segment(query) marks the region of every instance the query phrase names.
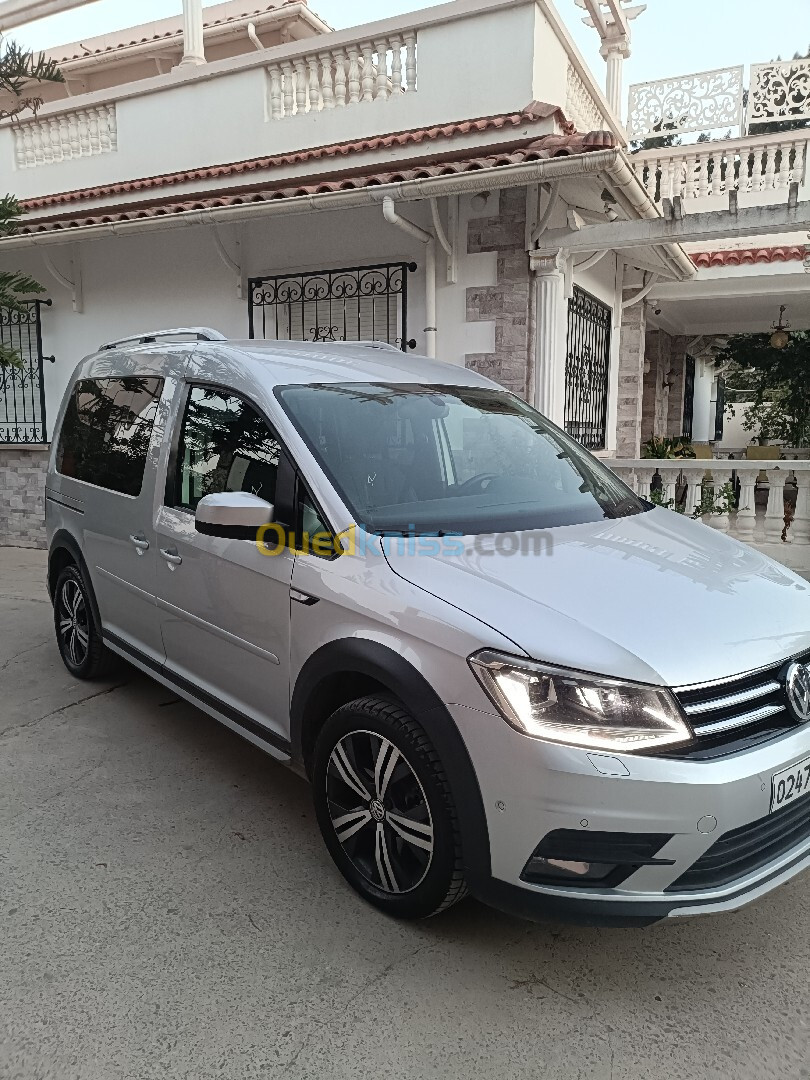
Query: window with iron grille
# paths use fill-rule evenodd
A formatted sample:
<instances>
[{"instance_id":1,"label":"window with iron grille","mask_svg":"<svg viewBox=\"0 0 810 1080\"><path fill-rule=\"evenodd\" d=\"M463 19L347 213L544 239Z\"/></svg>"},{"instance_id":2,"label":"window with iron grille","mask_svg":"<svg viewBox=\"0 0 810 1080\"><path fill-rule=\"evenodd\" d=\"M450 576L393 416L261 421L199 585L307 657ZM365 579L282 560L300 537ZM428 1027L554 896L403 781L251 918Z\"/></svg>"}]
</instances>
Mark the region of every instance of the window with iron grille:
<instances>
[{"instance_id":1,"label":"window with iron grille","mask_svg":"<svg viewBox=\"0 0 810 1080\"><path fill-rule=\"evenodd\" d=\"M574 286L573 294L568 303L568 321L566 355L566 383L565 426L566 432L590 450L603 449L606 444L606 432L612 312L609 307L581 288Z\"/></svg>"},{"instance_id":2,"label":"window with iron grille","mask_svg":"<svg viewBox=\"0 0 810 1080\"><path fill-rule=\"evenodd\" d=\"M694 357L687 354L685 361L683 414L682 433L684 439L691 442L693 434L694 392L696 363Z\"/></svg>"},{"instance_id":3,"label":"window with iron grille","mask_svg":"<svg viewBox=\"0 0 810 1080\"><path fill-rule=\"evenodd\" d=\"M52 302L35 300L23 304L21 310L0 308L0 342L16 351L21 359L20 366L0 366L0 443L23 444L43 443L47 441L43 368L41 321L41 307Z\"/></svg>"},{"instance_id":4,"label":"window with iron grille","mask_svg":"<svg viewBox=\"0 0 810 1080\"><path fill-rule=\"evenodd\" d=\"M249 279L249 334L251 338L312 342L377 340L396 345L404 351L415 347L416 342L408 338L408 276L417 269L415 263L391 263Z\"/></svg>"}]
</instances>

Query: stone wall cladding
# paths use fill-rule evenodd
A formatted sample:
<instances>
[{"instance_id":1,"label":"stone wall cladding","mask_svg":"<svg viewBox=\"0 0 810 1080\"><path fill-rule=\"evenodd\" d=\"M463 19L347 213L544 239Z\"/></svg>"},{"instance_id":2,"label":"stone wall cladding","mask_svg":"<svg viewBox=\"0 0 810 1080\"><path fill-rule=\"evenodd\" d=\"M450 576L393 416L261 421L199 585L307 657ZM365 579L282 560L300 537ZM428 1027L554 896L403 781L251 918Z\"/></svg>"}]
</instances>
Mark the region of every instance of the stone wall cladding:
<instances>
[{"instance_id":1,"label":"stone wall cladding","mask_svg":"<svg viewBox=\"0 0 810 1080\"><path fill-rule=\"evenodd\" d=\"M466 354L465 366L500 383L513 392L525 398L528 392L527 380L529 348L529 331L530 271L525 245L525 191L518 188L501 192L498 216L474 219L468 225L467 253L497 252L497 285L467 288L467 322L495 322L495 353Z\"/></svg>"},{"instance_id":2,"label":"stone wall cladding","mask_svg":"<svg viewBox=\"0 0 810 1080\"><path fill-rule=\"evenodd\" d=\"M671 358L672 386L669 393L667 423L667 434L671 437L677 437L683 435L683 421L686 363L687 338L683 336L678 336L671 339Z\"/></svg>"},{"instance_id":3,"label":"stone wall cladding","mask_svg":"<svg viewBox=\"0 0 810 1080\"><path fill-rule=\"evenodd\" d=\"M636 458L640 457L643 380L644 376L645 336L645 306L641 301L623 310L622 315L619 357L618 384L616 458ZM623 300L632 297L638 290L631 289L623 291Z\"/></svg>"},{"instance_id":4,"label":"stone wall cladding","mask_svg":"<svg viewBox=\"0 0 810 1080\"><path fill-rule=\"evenodd\" d=\"M666 435L670 392L668 387L664 385L668 374L671 370L672 338L662 330L647 330L645 336L645 358L650 366L649 372L644 375L642 403L641 442L643 443L653 436L661 437Z\"/></svg>"},{"instance_id":5,"label":"stone wall cladding","mask_svg":"<svg viewBox=\"0 0 810 1080\"><path fill-rule=\"evenodd\" d=\"M34 548L46 548L45 525L45 485L49 451L48 447L0 446L0 546L12 546Z\"/></svg>"}]
</instances>

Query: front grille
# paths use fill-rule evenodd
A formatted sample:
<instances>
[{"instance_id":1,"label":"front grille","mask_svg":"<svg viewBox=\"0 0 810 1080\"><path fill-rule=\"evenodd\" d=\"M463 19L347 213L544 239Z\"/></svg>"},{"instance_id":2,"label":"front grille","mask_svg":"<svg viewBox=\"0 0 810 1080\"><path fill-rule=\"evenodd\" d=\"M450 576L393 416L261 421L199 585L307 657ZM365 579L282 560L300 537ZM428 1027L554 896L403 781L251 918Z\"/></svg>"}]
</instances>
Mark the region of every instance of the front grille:
<instances>
[{"instance_id":1,"label":"front grille","mask_svg":"<svg viewBox=\"0 0 810 1080\"><path fill-rule=\"evenodd\" d=\"M775 737L796 726L798 722L788 708L784 687L784 671L790 660L779 664L720 683L674 691L696 737L695 742L688 747L674 751L673 756L701 759L710 759L739 751ZM804 662L808 659L806 655L797 659Z\"/></svg>"},{"instance_id":2,"label":"front grille","mask_svg":"<svg viewBox=\"0 0 810 1080\"><path fill-rule=\"evenodd\" d=\"M805 795L796 801L766 817L725 834L688 870L664 891L670 892L685 892L722 886L761 868L810 838L810 797Z\"/></svg>"}]
</instances>

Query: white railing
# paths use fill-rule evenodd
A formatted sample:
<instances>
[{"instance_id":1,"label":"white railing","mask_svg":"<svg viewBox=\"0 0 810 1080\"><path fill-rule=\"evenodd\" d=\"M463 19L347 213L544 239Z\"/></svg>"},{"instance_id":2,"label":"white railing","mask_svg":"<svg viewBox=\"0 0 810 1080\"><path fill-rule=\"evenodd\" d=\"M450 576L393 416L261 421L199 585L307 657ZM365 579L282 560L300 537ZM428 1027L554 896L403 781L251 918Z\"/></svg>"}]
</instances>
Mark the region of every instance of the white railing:
<instances>
[{"instance_id":1,"label":"white railing","mask_svg":"<svg viewBox=\"0 0 810 1080\"><path fill-rule=\"evenodd\" d=\"M747 110L747 124L777 120L800 120L810 118L810 59L796 59L752 65Z\"/></svg>"},{"instance_id":2,"label":"white railing","mask_svg":"<svg viewBox=\"0 0 810 1080\"><path fill-rule=\"evenodd\" d=\"M417 83L417 34L414 30L399 34L386 35L376 40L330 48L322 48L270 64L267 68L269 118L274 120L305 112L342 108L362 102L385 101L393 96L415 91Z\"/></svg>"},{"instance_id":3,"label":"white railing","mask_svg":"<svg viewBox=\"0 0 810 1080\"><path fill-rule=\"evenodd\" d=\"M604 130L609 127L605 117L595 101L593 93L581 77L573 64L569 61L567 70L566 101L564 111L566 118L572 122L578 132L586 133L591 131Z\"/></svg>"},{"instance_id":4,"label":"white railing","mask_svg":"<svg viewBox=\"0 0 810 1080\"><path fill-rule=\"evenodd\" d=\"M743 66L707 71L678 77L631 85L629 91L627 130L631 138L636 139L653 136L664 128L667 132L680 133L719 129L741 125L743 120Z\"/></svg>"},{"instance_id":5,"label":"white railing","mask_svg":"<svg viewBox=\"0 0 810 1080\"><path fill-rule=\"evenodd\" d=\"M640 152L632 157L633 168L653 201L676 196L687 198L722 195L731 190L754 193L786 190L793 181L804 183L807 160L808 132L800 129L779 134L694 144Z\"/></svg>"},{"instance_id":6,"label":"white railing","mask_svg":"<svg viewBox=\"0 0 810 1080\"><path fill-rule=\"evenodd\" d=\"M654 476L659 475L662 484L655 496L657 500L690 516L699 516L707 525L753 545L783 543L804 549L802 561L810 568L810 461L764 461L721 459L661 459L618 460L605 462L642 497L649 499ZM735 508L722 512L727 503L723 493L730 491L726 485L732 485L737 496ZM709 512L700 514L701 507Z\"/></svg>"},{"instance_id":7,"label":"white railing","mask_svg":"<svg viewBox=\"0 0 810 1080\"><path fill-rule=\"evenodd\" d=\"M18 169L26 169L76 158L93 156L115 152L118 148L116 107L114 102L97 106L76 109L46 118L36 119L18 124L14 128L15 152L16 165Z\"/></svg>"},{"instance_id":8,"label":"white railing","mask_svg":"<svg viewBox=\"0 0 810 1080\"><path fill-rule=\"evenodd\" d=\"M627 128L630 138L637 139L659 136L663 133L718 132L728 128L738 128L741 136L750 131L752 125L810 118L810 59L796 59L751 65L746 107L743 66L724 68L632 85L629 89Z\"/></svg>"}]
</instances>

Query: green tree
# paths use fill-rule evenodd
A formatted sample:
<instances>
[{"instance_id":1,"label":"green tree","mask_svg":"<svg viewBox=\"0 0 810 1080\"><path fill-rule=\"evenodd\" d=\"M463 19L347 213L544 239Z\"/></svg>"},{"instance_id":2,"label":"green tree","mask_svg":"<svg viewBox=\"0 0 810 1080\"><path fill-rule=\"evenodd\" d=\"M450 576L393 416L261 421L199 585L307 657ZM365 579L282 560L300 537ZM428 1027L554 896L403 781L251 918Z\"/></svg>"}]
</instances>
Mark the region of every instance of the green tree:
<instances>
[{"instance_id":1,"label":"green tree","mask_svg":"<svg viewBox=\"0 0 810 1080\"><path fill-rule=\"evenodd\" d=\"M0 35L0 103L0 119L15 119L27 112L36 113L43 100L32 92L44 82L64 82L63 77L55 62L25 50ZM41 285L28 275L15 271L0 271L0 308L15 311L25 311L24 298L44 291ZM18 227L22 209L16 198L10 194L0 197L0 238L13 235ZM20 358L16 351L0 341L0 367L19 364Z\"/></svg>"},{"instance_id":2,"label":"green tree","mask_svg":"<svg viewBox=\"0 0 810 1080\"><path fill-rule=\"evenodd\" d=\"M727 403L746 402L743 414L743 426L748 431L759 430L761 437L797 447L810 446L810 331L791 331L787 346L779 350L770 346L770 334L747 334L730 337L725 349L718 357L718 361L729 365L725 373Z\"/></svg>"}]
</instances>

